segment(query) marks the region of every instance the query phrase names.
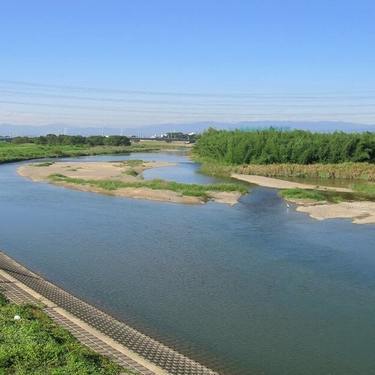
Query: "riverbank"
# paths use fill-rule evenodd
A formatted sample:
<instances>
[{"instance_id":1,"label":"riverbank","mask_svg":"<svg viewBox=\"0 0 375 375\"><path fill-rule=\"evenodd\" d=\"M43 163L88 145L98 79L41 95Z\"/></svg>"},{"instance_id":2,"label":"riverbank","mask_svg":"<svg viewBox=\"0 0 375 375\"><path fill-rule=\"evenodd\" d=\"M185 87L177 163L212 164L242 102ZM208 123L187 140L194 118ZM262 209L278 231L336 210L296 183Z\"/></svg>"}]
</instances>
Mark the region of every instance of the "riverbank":
<instances>
[{"instance_id":1,"label":"riverbank","mask_svg":"<svg viewBox=\"0 0 375 375\"><path fill-rule=\"evenodd\" d=\"M194 184L184 184L171 181L157 180L143 180L142 173L147 169L171 166L175 164L164 162L145 162L141 160L128 160L119 162L57 162L33 163L19 167L17 172L22 176L37 182L48 182L61 186L78 190L113 195L122 197L188 204L201 204L211 200L220 203L234 205L247 190L244 186L229 183L204 185Z\"/></svg>"},{"instance_id":2,"label":"riverbank","mask_svg":"<svg viewBox=\"0 0 375 375\"><path fill-rule=\"evenodd\" d=\"M352 219L352 222L356 224L375 224L375 202L368 201L360 202L356 201L350 202L330 203L324 202L316 202L303 199L286 199L290 202L297 204L296 211L306 213L311 217L318 220L332 219L337 218L348 219Z\"/></svg>"},{"instance_id":3,"label":"riverbank","mask_svg":"<svg viewBox=\"0 0 375 375\"><path fill-rule=\"evenodd\" d=\"M231 177L239 180L258 185L266 187L281 189L312 189L324 191L349 192L353 192L353 190L349 188L335 187L324 186L300 183L268 177L256 175L252 175L233 173Z\"/></svg>"},{"instance_id":4,"label":"riverbank","mask_svg":"<svg viewBox=\"0 0 375 375\"><path fill-rule=\"evenodd\" d=\"M366 195L348 188L323 186L300 183L273 178L253 175L233 174L230 177L265 187L280 189L282 197L286 200L297 205L296 211L308 213L310 217L319 220L338 218L348 218L353 220L353 223L360 224L375 224L375 201L365 200L373 197L370 194Z\"/></svg>"},{"instance_id":5,"label":"riverbank","mask_svg":"<svg viewBox=\"0 0 375 375\"><path fill-rule=\"evenodd\" d=\"M292 164L285 163L263 164L243 164L237 165L221 163L211 159L199 157L200 156L193 152L193 159L197 162L201 163L201 172L213 176L228 176L233 173L244 175L255 175L260 176L290 179L307 179L320 180L327 183L333 183L339 180L357 183L375 182L375 164L362 162L351 162L332 164Z\"/></svg>"},{"instance_id":6,"label":"riverbank","mask_svg":"<svg viewBox=\"0 0 375 375\"><path fill-rule=\"evenodd\" d=\"M363 181L375 181L375 164L364 162L346 162L334 164L332 163L324 164L320 163L312 164L279 163L271 164L246 164L235 166L233 171L236 173L250 175L259 175L268 177L285 178L305 178L320 179L330 181L338 180L339 179Z\"/></svg>"}]
</instances>

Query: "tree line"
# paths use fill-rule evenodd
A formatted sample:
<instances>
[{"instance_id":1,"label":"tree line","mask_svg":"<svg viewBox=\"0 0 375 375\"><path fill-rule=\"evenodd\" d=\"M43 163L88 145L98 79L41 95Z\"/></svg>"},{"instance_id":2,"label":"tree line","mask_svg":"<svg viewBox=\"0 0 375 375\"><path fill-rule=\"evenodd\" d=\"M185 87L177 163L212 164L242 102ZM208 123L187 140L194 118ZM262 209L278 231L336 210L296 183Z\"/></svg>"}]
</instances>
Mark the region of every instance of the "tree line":
<instances>
[{"instance_id":1,"label":"tree line","mask_svg":"<svg viewBox=\"0 0 375 375\"><path fill-rule=\"evenodd\" d=\"M125 136L114 135L108 136L87 136L87 137L79 135L61 135L49 134L45 136L33 137L15 137L11 139L11 142L15 144L21 144L32 143L42 145L76 145L99 146L103 145L116 146L129 146L131 143L129 138Z\"/></svg>"},{"instance_id":2,"label":"tree line","mask_svg":"<svg viewBox=\"0 0 375 375\"><path fill-rule=\"evenodd\" d=\"M238 130L231 131L217 130L211 128L200 136L194 148L194 152L200 157L230 164L262 164L285 163L310 164L319 163L362 162L375 163L375 132L351 133L338 132L330 133L318 133L300 130L293 131L273 129L248 131Z\"/></svg>"}]
</instances>

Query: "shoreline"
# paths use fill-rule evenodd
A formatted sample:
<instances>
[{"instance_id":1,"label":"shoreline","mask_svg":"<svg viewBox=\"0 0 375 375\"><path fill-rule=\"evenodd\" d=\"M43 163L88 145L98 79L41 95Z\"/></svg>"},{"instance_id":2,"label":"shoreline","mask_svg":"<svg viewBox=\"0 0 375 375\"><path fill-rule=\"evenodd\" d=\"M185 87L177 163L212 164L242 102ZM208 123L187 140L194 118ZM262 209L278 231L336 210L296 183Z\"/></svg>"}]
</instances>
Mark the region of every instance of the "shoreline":
<instances>
[{"instance_id":1,"label":"shoreline","mask_svg":"<svg viewBox=\"0 0 375 375\"><path fill-rule=\"evenodd\" d=\"M348 201L336 203L330 203L326 201L316 201L309 199L284 198L282 199L297 205L296 211L306 213L312 218L318 220L334 219L338 218L345 219L352 219L353 224L375 224L375 202L369 201ZM273 178L255 175L231 174L232 178L244 181L264 187L280 189L297 189L327 191L336 192L351 193L355 192L351 189L347 188L322 186L309 184L300 183Z\"/></svg>"}]
</instances>

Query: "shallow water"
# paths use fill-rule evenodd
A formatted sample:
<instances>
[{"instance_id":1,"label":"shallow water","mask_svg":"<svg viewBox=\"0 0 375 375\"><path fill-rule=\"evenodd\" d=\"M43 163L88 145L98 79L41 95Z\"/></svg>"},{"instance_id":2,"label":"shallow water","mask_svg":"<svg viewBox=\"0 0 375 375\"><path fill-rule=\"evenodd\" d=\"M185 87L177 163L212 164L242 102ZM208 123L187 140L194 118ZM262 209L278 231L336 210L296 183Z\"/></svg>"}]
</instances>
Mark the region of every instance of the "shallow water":
<instances>
[{"instance_id":1,"label":"shallow water","mask_svg":"<svg viewBox=\"0 0 375 375\"><path fill-rule=\"evenodd\" d=\"M0 165L0 247L11 256L75 294L95 304L202 361L227 373L240 374L375 374L375 252L375 227L370 225L354 225L348 220L316 221L286 206L273 189L255 188L234 207L214 203L198 206L193 206L120 198L76 191L41 183L33 183L16 175L17 164ZM145 178L165 178L188 182L211 183L213 179L197 174L197 166L180 154L137 154L80 158L79 160L119 160L123 159L164 160L180 163L175 167L161 168L146 172Z\"/></svg>"}]
</instances>

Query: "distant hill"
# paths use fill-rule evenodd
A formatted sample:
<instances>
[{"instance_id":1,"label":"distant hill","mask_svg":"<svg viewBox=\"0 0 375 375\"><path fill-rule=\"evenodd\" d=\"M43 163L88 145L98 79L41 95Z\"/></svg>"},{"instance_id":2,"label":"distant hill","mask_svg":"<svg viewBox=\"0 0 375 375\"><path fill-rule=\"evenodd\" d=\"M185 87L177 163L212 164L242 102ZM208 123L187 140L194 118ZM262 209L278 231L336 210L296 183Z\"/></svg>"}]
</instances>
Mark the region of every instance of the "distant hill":
<instances>
[{"instance_id":1,"label":"distant hill","mask_svg":"<svg viewBox=\"0 0 375 375\"><path fill-rule=\"evenodd\" d=\"M288 129L300 129L321 132L330 132L338 130L349 132L375 131L375 124L371 125L344 122L322 121L317 122L309 121L300 122L294 121L249 121L247 122L236 122L232 123L224 122L209 122L179 123L169 123L143 126L139 127L91 127L69 126L62 124L54 124L42 126L2 124L0 126L0 136L18 136L23 135L36 136L50 133L59 134L74 134L89 135L102 134L106 135L113 134L134 135L147 137L171 131L194 132L200 133L209 127L221 129L251 129L273 127Z\"/></svg>"}]
</instances>

